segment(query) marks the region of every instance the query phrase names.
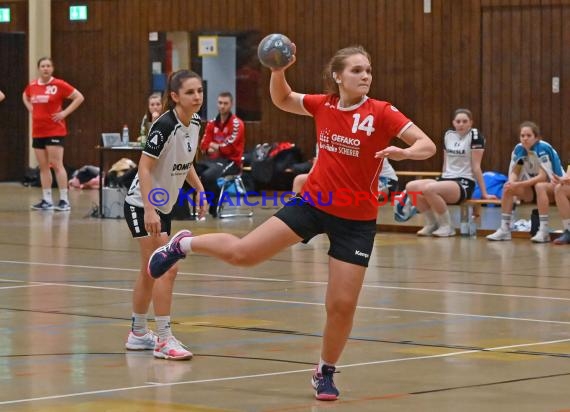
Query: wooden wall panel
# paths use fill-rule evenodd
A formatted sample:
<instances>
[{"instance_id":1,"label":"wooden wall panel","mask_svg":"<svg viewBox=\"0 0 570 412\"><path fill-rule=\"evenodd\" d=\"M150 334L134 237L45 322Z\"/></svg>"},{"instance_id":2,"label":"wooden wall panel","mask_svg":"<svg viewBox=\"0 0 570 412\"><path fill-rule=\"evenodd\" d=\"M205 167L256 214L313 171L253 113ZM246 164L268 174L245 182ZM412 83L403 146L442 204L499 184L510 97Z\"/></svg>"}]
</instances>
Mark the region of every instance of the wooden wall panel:
<instances>
[{"instance_id":1,"label":"wooden wall panel","mask_svg":"<svg viewBox=\"0 0 570 412\"><path fill-rule=\"evenodd\" d=\"M559 66L562 88L568 78L569 57L564 52L558 57L548 57L569 43L570 30L557 12L569 17L565 6L570 0L432 0L432 13L423 14L423 2L418 0L273 0L216 0L200 1L174 0L85 0L91 17L87 24L72 24L66 19L70 0L52 0L53 49L57 68L85 94L88 101L70 119L70 133L81 136L81 146L69 148L75 166L96 162L96 154L91 148L96 145L101 131L118 131L124 122L128 123L134 135L144 110L150 82L148 40L148 31L178 31L209 32L258 29L261 33L284 32L298 45L298 60L287 75L294 90L311 93L322 91L321 72L328 60L337 49L353 44L363 44L373 57L373 85L370 96L390 101L411 118L440 145L444 131L449 127L451 112L458 107L468 107L473 111L476 123L490 140L484 167L505 170L515 135L513 129L525 114L534 118L553 136L562 133L562 119L569 117L570 99L565 91L556 96L544 92L545 82L550 82L555 66ZM266 141L288 139L298 143L308 158L313 155L315 139L311 118L284 113L274 107L268 93L269 70L262 70L262 121L247 123L247 147ZM441 153L423 162L403 162L395 166L400 169L440 170L442 162ZM548 34L545 38L537 28L529 29L537 21ZM504 48L519 49L518 56ZM503 63L507 54L512 61Z\"/></svg>"},{"instance_id":2,"label":"wooden wall panel","mask_svg":"<svg viewBox=\"0 0 570 412\"><path fill-rule=\"evenodd\" d=\"M0 4L1 7L10 7L11 21L8 23L0 23L0 32L28 32L28 4L27 0L3 0Z\"/></svg>"},{"instance_id":3,"label":"wooden wall panel","mask_svg":"<svg viewBox=\"0 0 570 412\"><path fill-rule=\"evenodd\" d=\"M561 126L560 135L560 144L558 147L559 153L565 163L570 165L570 139L568 133L568 122L570 119L570 93L567 91L570 86L570 53L564 53L561 60L560 66L560 79L561 89L560 106L561 110L560 119ZM561 40L561 44L566 47L570 44L570 24L562 24ZM566 22L570 21L570 7L564 7L562 10L561 22Z\"/></svg>"},{"instance_id":4,"label":"wooden wall panel","mask_svg":"<svg viewBox=\"0 0 570 412\"><path fill-rule=\"evenodd\" d=\"M570 158L569 147L564 134L563 121L570 116L570 109L566 103L570 100L570 89L565 88L564 80L570 78L564 63L570 61L570 50L564 46L566 31L563 18L568 15L570 5L540 5L538 1L520 0L513 0L508 4L504 3L499 7L482 7L483 45L482 61L483 131L490 131L493 150L486 157L484 167L502 171L507 170L509 155L513 147L518 141L518 126L522 121L531 120L539 124L544 138L554 146L565 161ZM552 93L552 76L560 77L561 88L559 93Z\"/></svg>"}]
</instances>

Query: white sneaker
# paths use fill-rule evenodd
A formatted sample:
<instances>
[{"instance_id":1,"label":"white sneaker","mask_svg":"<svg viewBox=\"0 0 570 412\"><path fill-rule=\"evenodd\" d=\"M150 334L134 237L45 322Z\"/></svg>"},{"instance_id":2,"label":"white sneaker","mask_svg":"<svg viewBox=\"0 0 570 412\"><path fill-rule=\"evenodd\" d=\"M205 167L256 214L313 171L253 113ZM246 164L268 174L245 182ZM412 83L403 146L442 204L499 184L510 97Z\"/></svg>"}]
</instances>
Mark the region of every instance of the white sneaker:
<instances>
[{"instance_id":1,"label":"white sneaker","mask_svg":"<svg viewBox=\"0 0 570 412\"><path fill-rule=\"evenodd\" d=\"M455 229L448 225L442 225L444 226L440 226L437 230L433 231L432 235L434 236L441 237L451 237L456 235L456 233Z\"/></svg>"},{"instance_id":2,"label":"white sneaker","mask_svg":"<svg viewBox=\"0 0 570 412\"><path fill-rule=\"evenodd\" d=\"M153 350L159 338L152 331L148 330L146 334L140 336L136 335L131 331L129 332L127 340L124 347L128 350Z\"/></svg>"},{"instance_id":3,"label":"white sneaker","mask_svg":"<svg viewBox=\"0 0 570 412\"><path fill-rule=\"evenodd\" d=\"M170 336L167 340L163 341L157 341L153 353L154 357L169 360L182 360L191 359L193 355L186 347L173 336Z\"/></svg>"},{"instance_id":4,"label":"white sneaker","mask_svg":"<svg viewBox=\"0 0 570 412\"><path fill-rule=\"evenodd\" d=\"M437 230L438 227L437 224L432 224L434 225L427 225L425 226L417 232L417 235L420 236L432 236L433 232Z\"/></svg>"},{"instance_id":5,"label":"white sneaker","mask_svg":"<svg viewBox=\"0 0 570 412\"><path fill-rule=\"evenodd\" d=\"M538 243L549 243L550 241L550 233L546 231L540 230L531 238L531 242Z\"/></svg>"},{"instance_id":6,"label":"white sneaker","mask_svg":"<svg viewBox=\"0 0 570 412\"><path fill-rule=\"evenodd\" d=\"M490 235L486 236L487 239L493 241L510 241L512 238L511 233L512 232L503 230L504 229L500 227L497 231Z\"/></svg>"}]
</instances>

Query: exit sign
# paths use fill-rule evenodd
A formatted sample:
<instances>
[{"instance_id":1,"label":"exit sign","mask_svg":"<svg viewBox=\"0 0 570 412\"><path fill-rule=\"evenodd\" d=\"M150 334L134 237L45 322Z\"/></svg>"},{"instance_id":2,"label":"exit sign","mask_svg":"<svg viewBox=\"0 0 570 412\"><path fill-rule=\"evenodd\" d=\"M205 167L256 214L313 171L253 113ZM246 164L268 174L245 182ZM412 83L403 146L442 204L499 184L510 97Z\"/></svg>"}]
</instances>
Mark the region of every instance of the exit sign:
<instances>
[{"instance_id":1,"label":"exit sign","mask_svg":"<svg viewBox=\"0 0 570 412\"><path fill-rule=\"evenodd\" d=\"M74 6L70 6L69 9L69 20L72 21L86 21L88 15L87 10L88 10L86 5L78 5Z\"/></svg>"},{"instance_id":2,"label":"exit sign","mask_svg":"<svg viewBox=\"0 0 570 412\"><path fill-rule=\"evenodd\" d=\"M0 23L9 23L11 20L10 12L10 8L7 8L3 7L5 8L0 8Z\"/></svg>"}]
</instances>

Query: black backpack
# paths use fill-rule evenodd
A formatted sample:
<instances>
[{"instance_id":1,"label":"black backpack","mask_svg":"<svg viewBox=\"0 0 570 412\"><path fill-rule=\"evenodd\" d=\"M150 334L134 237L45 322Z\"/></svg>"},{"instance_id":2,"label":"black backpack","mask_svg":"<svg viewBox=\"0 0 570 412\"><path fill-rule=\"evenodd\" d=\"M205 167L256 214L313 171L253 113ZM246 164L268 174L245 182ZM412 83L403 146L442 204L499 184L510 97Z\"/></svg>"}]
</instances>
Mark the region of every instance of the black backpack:
<instances>
[{"instance_id":1,"label":"black backpack","mask_svg":"<svg viewBox=\"0 0 570 412\"><path fill-rule=\"evenodd\" d=\"M265 143L261 145L257 145L254 151L251 167L252 167L252 177L256 184L261 184L261 186L267 185L274 189L281 189L282 186L288 186L288 184L282 184L282 174L288 169L292 168L294 164L298 163L302 161L302 157L300 149L293 144L288 142L272 143ZM285 187L282 189L287 189L290 187Z\"/></svg>"}]
</instances>

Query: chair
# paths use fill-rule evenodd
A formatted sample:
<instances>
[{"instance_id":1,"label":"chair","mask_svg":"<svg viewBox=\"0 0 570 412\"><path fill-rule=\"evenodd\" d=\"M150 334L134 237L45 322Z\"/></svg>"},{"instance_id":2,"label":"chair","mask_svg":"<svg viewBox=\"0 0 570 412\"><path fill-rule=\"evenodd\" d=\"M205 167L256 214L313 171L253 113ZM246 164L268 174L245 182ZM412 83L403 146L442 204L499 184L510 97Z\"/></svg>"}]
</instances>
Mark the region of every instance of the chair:
<instances>
[{"instance_id":1,"label":"chair","mask_svg":"<svg viewBox=\"0 0 570 412\"><path fill-rule=\"evenodd\" d=\"M251 206L245 205L249 208L246 210L242 210L238 207L246 198L247 192L240 173L236 175L228 175L218 179L218 183L220 187L220 195L218 199L217 214L218 218L241 217L251 217L253 214L253 210ZM232 200L232 196L235 196L235 205L228 205ZM227 206L231 206L231 209L227 210Z\"/></svg>"}]
</instances>

